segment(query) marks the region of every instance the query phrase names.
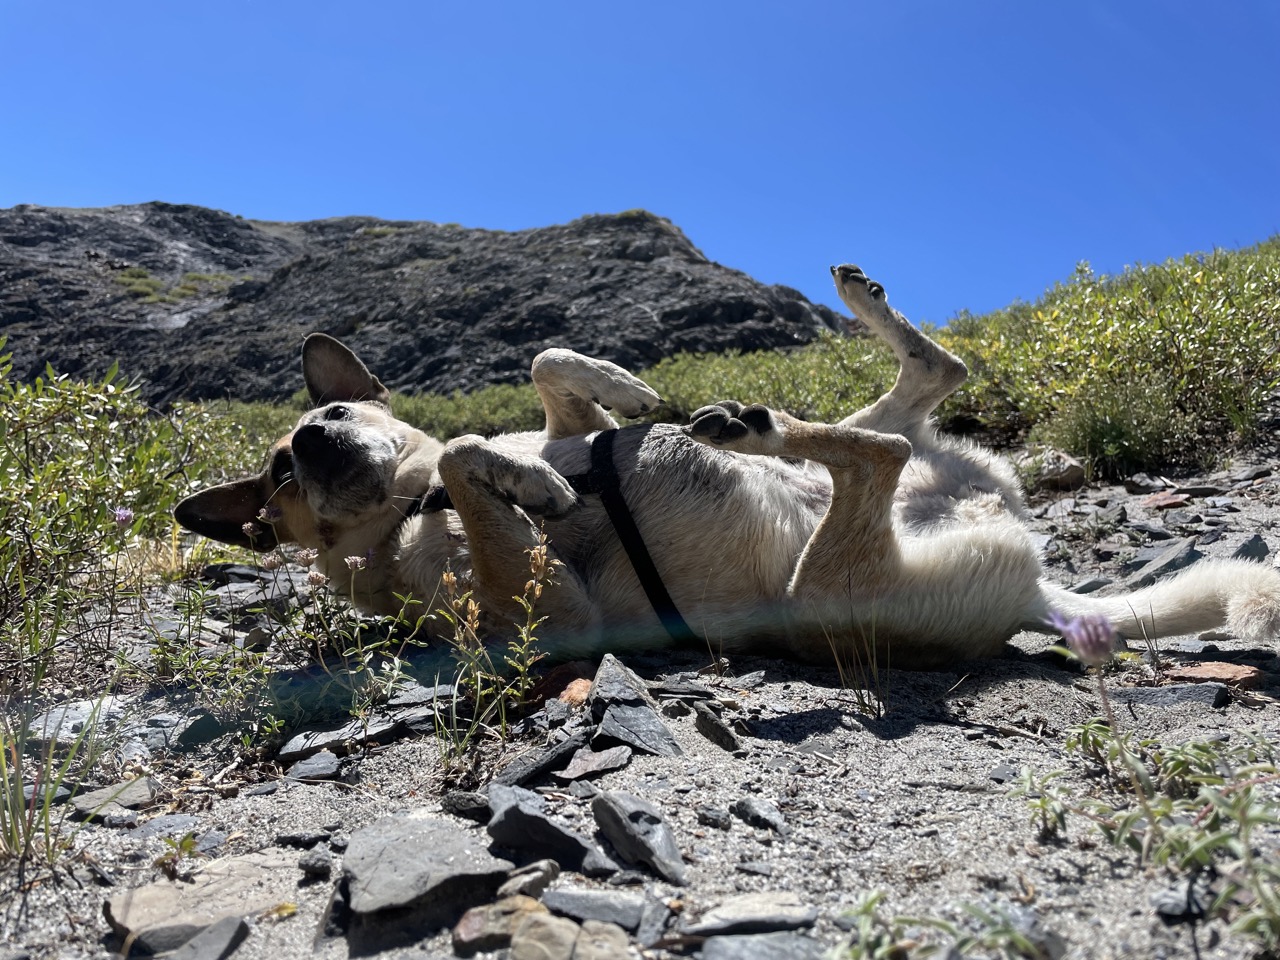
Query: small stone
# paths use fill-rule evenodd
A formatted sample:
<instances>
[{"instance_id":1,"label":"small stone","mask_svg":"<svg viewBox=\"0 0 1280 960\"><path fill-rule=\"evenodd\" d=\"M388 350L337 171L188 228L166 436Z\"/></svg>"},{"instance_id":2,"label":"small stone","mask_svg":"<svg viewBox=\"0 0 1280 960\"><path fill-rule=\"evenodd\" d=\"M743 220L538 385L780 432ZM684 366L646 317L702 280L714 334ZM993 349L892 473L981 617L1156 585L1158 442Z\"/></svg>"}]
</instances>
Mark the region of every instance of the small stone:
<instances>
[{"instance_id":1,"label":"small stone","mask_svg":"<svg viewBox=\"0 0 1280 960\"><path fill-rule=\"evenodd\" d=\"M731 812L750 826L768 829L780 834L785 834L787 830L784 816L774 804L755 796L748 796L735 801L731 808Z\"/></svg>"},{"instance_id":2,"label":"small stone","mask_svg":"<svg viewBox=\"0 0 1280 960\"><path fill-rule=\"evenodd\" d=\"M498 897L504 897L520 894L535 898L540 897L560 874L559 864L550 859L541 859L511 872L508 879L497 890Z\"/></svg>"},{"instance_id":3,"label":"small stone","mask_svg":"<svg viewBox=\"0 0 1280 960\"><path fill-rule=\"evenodd\" d=\"M1177 684L1155 687L1110 687L1110 697L1116 702L1158 707L1169 707L1187 704L1194 704L1214 708L1226 707L1230 699L1227 686L1219 683L1198 683L1194 684Z\"/></svg>"},{"instance_id":4,"label":"small stone","mask_svg":"<svg viewBox=\"0 0 1280 960\"><path fill-rule=\"evenodd\" d=\"M735 935L714 937L706 941L701 952L701 960L821 960L825 955L820 942L802 934L782 932L751 935Z\"/></svg>"},{"instance_id":5,"label":"small stone","mask_svg":"<svg viewBox=\"0 0 1280 960\"><path fill-rule=\"evenodd\" d=\"M640 925L645 907L645 897L630 893L561 887L546 891L542 898L542 903L553 912L580 922L591 920L610 923L632 932Z\"/></svg>"},{"instance_id":6,"label":"small stone","mask_svg":"<svg viewBox=\"0 0 1280 960\"><path fill-rule=\"evenodd\" d=\"M773 869L771 865L763 861L743 861L735 864L735 869L739 872L747 874L768 877L773 876Z\"/></svg>"},{"instance_id":7,"label":"small stone","mask_svg":"<svg viewBox=\"0 0 1280 960\"><path fill-rule=\"evenodd\" d=\"M335 779L339 776L341 769L341 761L336 755L326 749L293 764L285 774L287 778L303 782L318 782Z\"/></svg>"},{"instance_id":8,"label":"small stone","mask_svg":"<svg viewBox=\"0 0 1280 960\"><path fill-rule=\"evenodd\" d=\"M701 805L696 812L697 820L700 824L722 830L727 830L731 828L732 818L730 812L711 805Z\"/></svg>"},{"instance_id":9,"label":"small stone","mask_svg":"<svg viewBox=\"0 0 1280 960\"><path fill-rule=\"evenodd\" d=\"M731 934L751 934L800 929L813 926L817 919L818 909L801 902L796 894L783 891L769 891L739 895L727 899L719 905L705 912L697 921L684 926L681 931L687 935L715 937Z\"/></svg>"},{"instance_id":10,"label":"small stone","mask_svg":"<svg viewBox=\"0 0 1280 960\"><path fill-rule=\"evenodd\" d=\"M508 960L572 960L574 946L579 934L579 925L565 918L543 914L532 914L523 918L512 936Z\"/></svg>"},{"instance_id":11,"label":"small stone","mask_svg":"<svg viewBox=\"0 0 1280 960\"><path fill-rule=\"evenodd\" d=\"M624 859L649 866L656 874L671 883L681 886L686 882L683 859L674 835L656 807L641 798L622 791L603 792L592 801L592 812L602 834Z\"/></svg>"},{"instance_id":12,"label":"small stone","mask_svg":"<svg viewBox=\"0 0 1280 960\"><path fill-rule=\"evenodd\" d=\"M1254 561L1263 561L1270 555L1270 548L1260 534L1255 533L1245 541L1231 554L1233 559L1240 559Z\"/></svg>"},{"instance_id":13,"label":"small stone","mask_svg":"<svg viewBox=\"0 0 1280 960\"><path fill-rule=\"evenodd\" d=\"M77 819L100 823L109 823L114 817L116 822L136 824L136 817L128 813L150 806L159 788L148 776L135 779L73 797L71 802Z\"/></svg>"},{"instance_id":14,"label":"small stone","mask_svg":"<svg viewBox=\"0 0 1280 960\"><path fill-rule=\"evenodd\" d=\"M452 815L480 823L487 823L492 814L488 798L483 793L455 790L447 793L441 798L441 806L443 811Z\"/></svg>"},{"instance_id":15,"label":"small stone","mask_svg":"<svg viewBox=\"0 0 1280 960\"><path fill-rule=\"evenodd\" d=\"M574 948L571 960L621 960L631 955L629 951L629 939L626 932L614 924L593 920L587 920L582 923Z\"/></svg>"},{"instance_id":16,"label":"small stone","mask_svg":"<svg viewBox=\"0 0 1280 960\"><path fill-rule=\"evenodd\" d=\"M734 753L742 752L744 747L737 734L704 702L696 702L694 708L696 729L713 743L725 750Z\"/></svg>"},{"instance_id":17,"label":"small stone","mask_svg":"<svg viewBox=\"0 0 1280 960\"><path fill-rule=\"evenodd\" d=\"M331 835L328 831L295 831L287 833L277 834L275 840L276 846L289 847L307 850L329 840Z\"/></svg>"},{"instance_id":18,"label":"small stone","mask_svg":"<svg viewBox=\"0 0 1280 960\"><path fill-rule=\"evenodd\" d=\"M502 897L495 902L474 907L467 911L453 928L452 941L456 955L467 957L482 951L493 951L509 946L516 929L528 915L548 913L548 908L531 897L522 895Z\"/></svg>"},{"instance_id":19,"label":"small stone","mask_svg":"<svg viewBox=\"0 0 1280 960\"><path fill-rule=\"evenodd\" d=\"M599 751L586 747L579 749L573 756L564 770L555 771L554 775L565 780L574 780L596 776L625 767L631 759L632 749L624 744Z\"/></svg>"},{"instance_id":20,"label":"small stone","mask_svg":"<svg viewBox=\"0 0 1280 960\"><path fill-rule=\"evenodd\" d=\"M318 848L304 853L299 857L298 866L306 877L312 879L326 879L332 874L333 860L328 850L323 848Z\"/></svg>"},{"instance_id":21,"label":"small stone","mask_svg":"<svg viewBox=\"0 0 1280 960\"><path fill-rule=\"evenodd\" d=\"M232 955L248 936L250 931L248 923L240 916L229 916L221 919L206 928L168 955L167 960L224 960Z\"/></svg>"},{"instance_id":22,"label":"small stone","mask_svg":"<svg viewBox=\"0 0 1280 960\"><path fill-rule=\"evenodd\" d=\"M1018 774L1017 770L1009 764L1002 763L990 770L988 774L989 779L1001 784L1010 782L1016 778Z\"/></svg>"},{"instance_id":23,"label":"small stone","mask_svg":"<svg viewBox=\"0 0 1280 960\"><path fill-rule=\"evenodd\" d=\"M1266 676L1259 668L1250 665L1210 661L1164 668L1163 674L1167 679L1180 682L1198 683L1210 681L1222 683L1237 689L1255 689L1265 684Z\"/></svg>"},{"instance_id":24,"label":"small stone","mask_svg":"<svg viewBox=\"0 0 1280 960\"><path fill-rule=\"evenodd\" d=\"M1176 542L1164 549L1157 557L1146 564L1129 578L1125 583L1126 589L1135 590L1149 585L1171 573L1186 567L1202 556L1195 548L1196 538L1190 537Z\"/></svg>"},{"instance_id":25,"label":"small stone","mask_svg":"<svg viewBox=\"0 0 1280 960\"><path fill-rule=\"evenodd\" d=\"M1158 511L1172 509L1186 505L1192 498L1188 493L1175 493L1161 491L1145 498L1140 504L1149 509Z\"/></svg>"}]
</instances>

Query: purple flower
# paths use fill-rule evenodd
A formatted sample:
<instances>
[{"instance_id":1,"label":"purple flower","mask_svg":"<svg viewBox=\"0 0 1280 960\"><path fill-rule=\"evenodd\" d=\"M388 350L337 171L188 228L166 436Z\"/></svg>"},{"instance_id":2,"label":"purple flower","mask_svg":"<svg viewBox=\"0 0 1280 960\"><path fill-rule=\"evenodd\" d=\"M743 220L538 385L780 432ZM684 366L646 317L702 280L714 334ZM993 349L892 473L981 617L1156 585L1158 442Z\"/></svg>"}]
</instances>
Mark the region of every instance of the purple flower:
<instances>
[{"instance_id":1,"label":"purple flower","mask_svg":"<svg viewBox=\"0 0 1280 960\"><path fill-rule=\"evenodd\" d=\"M134 512L129 508L125 506L116 506L113 511L113 517L116 524L121 529L129 527L133 522L135 518Z\"/></svg>"},{"instance_id":2,"label":"purple flower","mask_svg":"<svg viewBox=\"0 0 1280 960\"><path fill-rule=\"evenodd\" d=\"M367 559L363 556L349 556L345 558L345 563L348 568L353 571L366 569L368 565Z\"/></svg>"},{"instance_id":3,"label":"purple flower","mask_svg":"<svg viewBox=\"0 0 1280 960\"><path fill-rule=\"evenodd\" d=\"M280 508L273 504L268 504L260 509L257 515L258 519L268 523L272 523L282 517L282 512Z\"/></svg>"},{"instance_id":4,"label":"purple flower","mask_svg":"<svg viewBox=\"0 0 1280 960\"><path fill-rule=\"evenodd\" d=\"M241 528L244 534L251 539L254 538L262 533L262 528L251 521L243 524Z\"/></svg>"},{"instance_id":5,"label":"purple flower","mask_svg":"<svg viewBox=\"0 0 1280 960\"><path fill-rule=\"evenodd\" d=\"M1061 633L1069 649L1080 661L1089 666L1100 666L1110 660L1116 648L1117 633L1114 627L1106 617L1100 614L1088 615L1069 620L1057 612L1051 612L1047 623Z\"/></svg>"}]
</instances>

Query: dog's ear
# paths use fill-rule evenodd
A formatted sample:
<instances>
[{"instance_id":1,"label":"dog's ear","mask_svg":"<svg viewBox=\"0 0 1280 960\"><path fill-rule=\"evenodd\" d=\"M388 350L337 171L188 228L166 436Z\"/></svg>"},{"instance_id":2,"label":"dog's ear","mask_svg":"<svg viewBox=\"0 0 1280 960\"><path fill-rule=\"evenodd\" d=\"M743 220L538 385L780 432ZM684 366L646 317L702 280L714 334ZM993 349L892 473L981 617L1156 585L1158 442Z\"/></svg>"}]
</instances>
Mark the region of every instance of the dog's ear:
<instances>
[{"instance_id":1,"label":"dog's ear","mask_svg":"<svg viewBox=\"0 0 1280 960\"><path fill-rule=\"evenodd\" d=\"M278 532L272 524L258 518L266 502L260 477L251 477L208 488L186 498L177 504L173 513L178 523L189 530L214 540L263 552L274 548L281 541Z\"/></svg>"},{"instance_id":2,"label":"dog's ear","mask_svg":"<svg viewBox=\"0 0 1280 960\"><path fill-rule=\"evenodd\" d=\"M353 352L337 340L325 334L313 333L304 338L302 361L304 379L314 407L341 401L371 401L389 405L390 392Z\"/></svg>"}]
</instances>

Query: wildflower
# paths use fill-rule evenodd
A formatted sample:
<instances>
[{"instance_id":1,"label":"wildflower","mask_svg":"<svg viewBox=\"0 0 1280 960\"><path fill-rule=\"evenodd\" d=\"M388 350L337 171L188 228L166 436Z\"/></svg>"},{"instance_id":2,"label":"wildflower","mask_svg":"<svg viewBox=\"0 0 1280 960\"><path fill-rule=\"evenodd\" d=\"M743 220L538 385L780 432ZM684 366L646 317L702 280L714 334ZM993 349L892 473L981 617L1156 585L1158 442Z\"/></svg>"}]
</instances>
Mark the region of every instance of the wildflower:
<instances>
[{"instance_id":1,"label":"wildflower","mask_svg":"<svg viewBox=\"0 0 1280 960\"><path fill-rule=\"evenodd\" d=\"M308 573L307 580L310 585L318 587L323 586L328 583L329 578L324 574L319 571L313 570Z\"/></svg>"},{"instance_id":2,"label":"wildflower","mask_svg":"<svg viewBox=\"0 0 1280 960\"><path fill-rule=\"evenodd\" d=\"M344 561L349 570L356 571L366 569L369 564L365 556L347 556Z\"/></svg>"},{"instance_id":3,"label":"wildflower","mask_svg":"<svg viewBox=\"0 0 1280 960\"><path fill-rule=\"evenodd\" d=\"M310 566L318 557L318 550L311 548L300 548L295 551L293 555L293 561L303 566Z\"/></svg>"},{"instance_id":4,"label":"wildflower","mask_svg":"<svg viewBox=\"0 0 1280 960\"><path fill-rule=\"evenodd\" d=\"M1063 635L1069 649L1080 661L1088 666L1101 666L1111 658L1116 648L1117 632L1108 619L1101 614L1089 615L1069 620L1056 612L1052 612L1047 623Z\"/></svg>"},{"instance_id":5,"label":"wildflower","mask_svg":"<svg viewBox=\"0 0 1280 960\"><path fill-rule=\"evenodd\" d=\"M267 571L273 571L279 568L285 562L285 558L279 552L272 552L263 556L260 561L260 566Z\"/></svg>"},{"instance_id":6,"label":"wildflower","mask_svg":"<svg viewBox=\"0 0 1280 960\"><path fill-rule=\"evenodd\" d=\"M262 532L262 528L252 521L250 521L243 524L241 528L244 534L251 539L259 536Z\"/></svg>"},{"instance_id":7,"label":"wildflower","mask_svg":"<svg viewBox=\"0 0 1280 960\"><path fill-rule=\"evenodd\" d=\"M268 504L258 511L257 518L265 522L271 523L282 518L282 512L280 508L273 504Z\"/></svg>"},{"instance_id":8,"label":"wildflower","mask_svg":"<svg viewBox=\"0 0 1280 960\"><path fill-rule=\"evenodd\" d=\"M135 516L134 512L129 508L125 506L116 506L113 511L113 517L117 527L123 529L128 527L133 523Z\"/></svg>"}]
</instances>

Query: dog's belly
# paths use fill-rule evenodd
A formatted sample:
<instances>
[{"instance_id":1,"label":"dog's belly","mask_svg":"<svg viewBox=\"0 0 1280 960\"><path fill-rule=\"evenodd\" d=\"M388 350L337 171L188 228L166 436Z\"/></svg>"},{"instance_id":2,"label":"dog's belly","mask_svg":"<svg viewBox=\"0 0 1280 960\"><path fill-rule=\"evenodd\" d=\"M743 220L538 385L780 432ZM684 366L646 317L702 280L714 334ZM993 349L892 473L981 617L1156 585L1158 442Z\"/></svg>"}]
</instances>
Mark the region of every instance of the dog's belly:
<instances>
[{"instance_id":1,"label":"dog's belly","mask_svg":"<svg viewBox=\"0 0 1280 960\"><path fill-rule=\"evenodd\" d=\"M625 499L668 592L693 631L711 641L777 634L785 631L783 599L798 558L830 500L830 479L824 468L770 458L746 457L712 449L687 439L678 428L658 425L624 429L618 439L616 460ZM556 552L582 582L605 630L661 631L655 612L597 496L585 495L581 507L547 526ZM549 443L542 453L564 476L585 472L589 455L586 437Z\"/></svg>"}]
</instances>

